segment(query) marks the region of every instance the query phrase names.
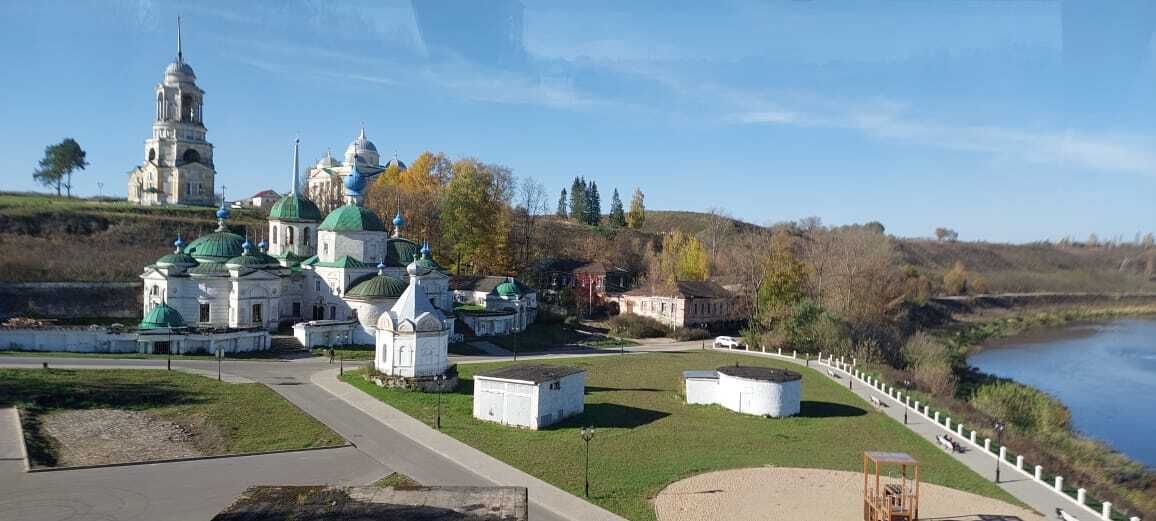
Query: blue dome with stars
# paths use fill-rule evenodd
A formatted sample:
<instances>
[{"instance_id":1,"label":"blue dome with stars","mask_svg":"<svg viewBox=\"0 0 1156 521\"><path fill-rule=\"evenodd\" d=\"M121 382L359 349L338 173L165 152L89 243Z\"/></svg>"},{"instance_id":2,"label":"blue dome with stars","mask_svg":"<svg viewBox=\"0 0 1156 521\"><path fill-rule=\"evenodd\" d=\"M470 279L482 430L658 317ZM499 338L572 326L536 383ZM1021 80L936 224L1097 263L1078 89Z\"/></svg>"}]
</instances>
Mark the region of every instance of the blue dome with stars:
<instances>
[{"instance_id":1,"label":"blue dome with stars","mask_svg":"<svg viewBox=\"0 0 1156 521\"><path fill-rule=\"evenodd\" d=\"M351 172L345 179L344 183L346 190L349 195L361 195L362 190L366 187L367 182L365 177L360 173L355 160L351 166Z\"/></svg>"}]
</instances>

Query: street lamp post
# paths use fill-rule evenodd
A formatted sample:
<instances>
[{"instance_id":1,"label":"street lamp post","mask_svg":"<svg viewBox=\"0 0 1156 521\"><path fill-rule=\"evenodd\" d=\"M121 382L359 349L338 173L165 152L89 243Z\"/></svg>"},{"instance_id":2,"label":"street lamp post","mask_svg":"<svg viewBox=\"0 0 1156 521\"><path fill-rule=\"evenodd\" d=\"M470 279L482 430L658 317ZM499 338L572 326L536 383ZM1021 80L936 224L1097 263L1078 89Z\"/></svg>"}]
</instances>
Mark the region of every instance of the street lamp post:
<instances>
[{"instance_id":1,"label":"street lamp post","mask_svg":"<svg viewBox=\"0 0 1156 521\"><path fill-rule=\"evenodd\" d=\"M903 384L905 389L905 393L909 395L910 390L911 386L911 383L909 379L904 379ZM908 422L908 408L904 404L904 424L906 425Z\"/></svg>"},{"instance_id":2,"label":"street lamp post","mask_svg":"<svg viewBox=\"0 0 1156 521\"><path fill-rule=\"evenodd\" d=\"M1006 426L1001 421L997 421L994 426L994 428L997 434L997 453L995 473L995 482L1000 483L1000 471L1002 456L1001 458L1002 450L1002 434Z\"/></svg>"},{"instance_id":3,"label":"street lamp post","mask_svg":"<svg viewBox=\"0 0 1156 521\"><path fill-rule=\"evenodd\" d=\"M222 381L222 364L224 353L223 348L217 348L218 370L218 381Z\"/></svg>"},{"instance_id":4,"label":"street lamp post","mask_svg":"<svg viewBox=\"0 0 1156 521\"><path fill-rule=\"evenodd\" d=\"M584 494L586 498L589 498L589 490L590 486L589 479L589 444L595 433L595 429L592 427L585 427L580 430L580 435L585 444L585 475Z\"/></svg>"},{"instance_id":5,"label":"street lamp post","mask_svg":"<svg viewBox=\"0 0 1156 521\"><path fill-rule=\"evenodd\" d=\"M434 379L437 386L437 394L438 398L437 405L436 430L441 430L441 418L443 385L446 379L445 374L438 374Z\"/></svg>"}]
</instances>

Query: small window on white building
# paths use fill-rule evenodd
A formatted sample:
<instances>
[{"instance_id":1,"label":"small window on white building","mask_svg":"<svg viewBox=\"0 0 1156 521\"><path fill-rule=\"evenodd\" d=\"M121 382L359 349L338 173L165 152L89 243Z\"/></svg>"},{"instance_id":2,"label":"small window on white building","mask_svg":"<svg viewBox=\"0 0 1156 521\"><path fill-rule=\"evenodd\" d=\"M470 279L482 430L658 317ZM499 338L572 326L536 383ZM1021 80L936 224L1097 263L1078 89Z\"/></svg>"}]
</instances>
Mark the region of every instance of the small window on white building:
<instances>
[{"instance_id":1,"label":"small window on white building","mask_svg":"<svg viewBox=\"0 0 1156 521\"><path fill-rule=\"evenodd\" d=\"M210 322L210 304L206 303L201 303L199 307L199 322L205 323Z\"/></svg>"},{"instance_id":2,"label":"small window on white building","mask_svg":"<svg viewBox=\"0 0 1156 521\"><path fill-rule=\"evenodd\" d=\"M303 231L302 236L302 242L305 247L310 247L310 230L307 226Z\"/></svg>"},{"instance_id":3,"label":"small window on white building","mask_svg":"<svg viewBox=\"0 0 1156 521\"><path fill-rule=\"evenodd\" d=\"M262 323L262 304L252 304L252 323Z\"/></svg>"}]
</instances>

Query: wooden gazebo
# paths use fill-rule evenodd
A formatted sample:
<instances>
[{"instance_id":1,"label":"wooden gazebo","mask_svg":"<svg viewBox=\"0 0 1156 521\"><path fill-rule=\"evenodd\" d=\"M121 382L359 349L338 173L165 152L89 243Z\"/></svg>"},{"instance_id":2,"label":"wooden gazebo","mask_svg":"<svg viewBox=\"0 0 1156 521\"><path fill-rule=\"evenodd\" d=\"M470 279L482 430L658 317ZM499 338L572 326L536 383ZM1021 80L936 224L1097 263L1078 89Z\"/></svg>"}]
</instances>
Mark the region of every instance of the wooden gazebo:
<instances>
[{"instance_id":1,"label":"wooden gazebo","mask_svg":"<svg viewBox=\"0 0 1156 521\"><path fill-rule=\"evenodd\" d=\"M864 509L864 521L914 521L918 519L919 501L919 462L906 453L890 452L873 452L869 451L864 453L864 485L863 489ZM883 467L892 467L885 471Z\"/></svg>"}]
</instances>

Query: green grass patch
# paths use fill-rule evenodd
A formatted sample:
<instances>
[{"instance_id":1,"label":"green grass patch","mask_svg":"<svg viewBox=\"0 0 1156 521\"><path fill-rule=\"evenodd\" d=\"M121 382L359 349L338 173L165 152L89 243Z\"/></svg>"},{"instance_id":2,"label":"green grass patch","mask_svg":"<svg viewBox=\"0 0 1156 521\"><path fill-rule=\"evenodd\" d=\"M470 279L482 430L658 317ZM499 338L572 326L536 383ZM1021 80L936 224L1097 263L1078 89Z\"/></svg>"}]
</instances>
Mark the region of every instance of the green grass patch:
<instances>
[{"instance_id":1,"label":"green grass patch","mask_svg":"<svg viewBox=\"0 0 1156 521\"><path fill-rule=\"evenodd\" d=\"M334 361L336 361L339 357L344 360L373 360L375 353L375 346L371 345L349 345L338 347L334 349ZM328 348L321 347L311 349L311 352L314 356L327 357L329 356Z\"/></svg>"},{"instance_id":2,"label":"green grass patch","mask_svg":"<svg viewBox=\"0 0 1156 521\"><path fill-rule=\"evenodd\" d=\"M201 448L212 454L227 454L328 446L343 443L343 439L323 424L303 412L263 384L229 384L196 375L160 370L74 370L0 369L0 407L20 407L35 438L36 417L56 411L99 408L144 411L179 424L195 432L211 428L215 445ZM43 465L53 465L55 460L51 445L34 439L29 453L34 462Z\"/></svg>"},{"instance_id":3,"label":"green grass patch","mask_svg":"<svg viewBox=\"0 0 1156 521\"><path fill-rule=\"evenodd\" d=\"M519 430L472 418L472 374L509 363L458 365L462 381L456 392L443 395L442 432L574 494L582 495L582 444L578 430L590 424L598 430L591 444L591 501L630 519L655 519L650 500L669 483L703 472L766 465L860 471L864 450L902 451L910 453L922 463L923 480L1015 503L1011 496L896 422L877 412L845 388L814 371L779 361L722 353L702 352L694 353L671 353L567 359L565 364L585 367L588 375L585 413L542 431ZM681 374L684 370L711 369L736 363L785 368L803 372L803 413L795 418L771 419L742 415L717 406L689 406L681 393ZM379 388L358 374L346 374L344 380L427 424L435 424L437 395Z\"/></svg>"},{"instance_id":4,"label":"green grass patch","mask_svg":"<svg viewBox=\"0 0 1156 521\"><path fill-rule=\"evenodd\" d=\"M421 484L408 476L400 473L394 472L372 483L372 486L383 487L419 487Z\"/></svg>"}]
</instances>

